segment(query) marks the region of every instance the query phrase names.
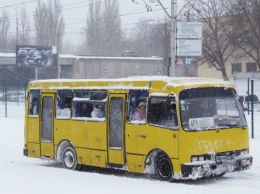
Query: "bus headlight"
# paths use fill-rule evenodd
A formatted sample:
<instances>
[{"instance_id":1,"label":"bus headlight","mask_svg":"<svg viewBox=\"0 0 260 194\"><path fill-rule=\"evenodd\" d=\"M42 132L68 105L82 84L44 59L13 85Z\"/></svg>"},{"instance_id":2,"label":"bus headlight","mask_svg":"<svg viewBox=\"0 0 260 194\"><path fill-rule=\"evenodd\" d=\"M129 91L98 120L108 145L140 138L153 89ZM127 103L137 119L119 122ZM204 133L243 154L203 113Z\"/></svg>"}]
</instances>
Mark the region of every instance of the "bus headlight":
<instances>
[{"instance_id":1,"label":"bus headlight","mask_svg":"<svg viewBox=\"0 0 260 194\"><path fill-rule=\"evenodd\" d=\"M249 154L249 150L247 149L243 150L241 150L241 155L248 155Z\"/></svg>"},{"instance_id":2,"label":"bus headlight","mask_svg":"<svg viewBox=\"0 0 260 194\"><path fill-rule=\"evenodd\" d=\"M204 159L205 161L204 156L200 156L198 157L199 161L204 161Z\"/></svg>"},{"instance_id":3,"label":"bus headlight","mask_svg":"<svg viewBox=\"0 0 260 194\"><path fill-rule=\"evenodd\" d=\"M191 156L191 162L202 161L206 160L205 159L205 157L203 156Z\"/></svg>"},{"instance_id":4,"label":"bus headlight","mask_svg":"<svg viewBox=\"0 0 260 194\"><path fill-rule=\"evenodd\" d=\"M196 156L192 156L191 158L191 162L193 162L198 161L198 157Z\"/></svg>"}]
</instances>

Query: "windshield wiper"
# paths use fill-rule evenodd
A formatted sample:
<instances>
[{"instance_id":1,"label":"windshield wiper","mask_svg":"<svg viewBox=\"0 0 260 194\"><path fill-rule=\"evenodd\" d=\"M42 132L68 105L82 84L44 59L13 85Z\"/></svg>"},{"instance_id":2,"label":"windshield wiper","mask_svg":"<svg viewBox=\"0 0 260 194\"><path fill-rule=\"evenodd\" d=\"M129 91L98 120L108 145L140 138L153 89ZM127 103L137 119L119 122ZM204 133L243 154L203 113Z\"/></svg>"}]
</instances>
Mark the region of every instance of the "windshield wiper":
<instances>
[{"instance_id":1,"label":"windshield wiper","mask_svg":"<svg viewBox=\"0 0 260 194\"><path fill-rule=\"evenodd\" d=\"M219 124L217 125L222 127L220 128L229 128L238 127L242 127L237 125L238 124Z\"/></svg>"}]
</instances>

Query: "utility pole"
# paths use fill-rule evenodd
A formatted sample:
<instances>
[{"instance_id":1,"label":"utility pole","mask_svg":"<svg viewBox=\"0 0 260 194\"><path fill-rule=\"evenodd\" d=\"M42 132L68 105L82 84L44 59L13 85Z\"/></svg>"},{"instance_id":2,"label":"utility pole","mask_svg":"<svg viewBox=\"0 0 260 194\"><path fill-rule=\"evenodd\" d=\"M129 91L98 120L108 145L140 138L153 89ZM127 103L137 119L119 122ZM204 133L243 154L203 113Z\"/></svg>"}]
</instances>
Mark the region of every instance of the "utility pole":
<instances>
[{"instance_id":1,"label":"utility pole","mask_svg":"<svg viewBox=\"0 0 260 194\"><path fill-rule=\"evenodd\" d=\"M16 8L16 45L19 45L19 28L18 19L17 6Z\"/></svg>"},{"instance_id":2,"label":"utility pole","mask_svg":"<svg viewBox=\"0 0 260 194\"><path fill-rule=\"evenodd\" d=\"M56 54L57 58L56 63L57 61L57 73L56 71L57 75L57 79L60 79L61 77L61 70L59 57L60 51L60 40L59 27L57 27L56 32L56 52L57 52Z\"/></svg>"},{"instance_id":3,"label":"utility pole","mask_svg":"<svg viewBox=\"0 0 260 194\"><path fill-rule=\"evenodd\" d=\"M174 77L176 77L176 50L177 52L176 43L176 38L175 40L176 34L176 15L177 11L176 0L171 0L171 44L170 48L171 48L170 52L171 58L171 65L169 69L170 70L169 75L169 76Z\"/></svg>"},{"instance_id":4,"label":"utility pole","mask_svg":"<svg viewBox=\"0 0 260 194\"><path fill-rule=\"evenodd\" d=\"M171 18L171 30L170 34L171 38L170 50L171 62L169 69L168 75L171 77L175 77L177 76L176 69L176 55L177 51L176 40L176 26L177 8L177 0L171 0L171 15L169 14L168 13L163 5L160 0L157 0L161 6L164 10L168 17ZM180 76L179 74L178 76Z\"/></svg>"},{"instance_id":5,"label":"utility pole","mask_svg":"<svg viewBox=\"0 0 260 194\"><path fill-rule=\"evenodd\" d=\"M190 8L188 3L187 12L187 22L190 22ZM185 76L188 77L189 77L189 71L188 67L184 67L185 69Z\"/></svg>"}]
</instances>

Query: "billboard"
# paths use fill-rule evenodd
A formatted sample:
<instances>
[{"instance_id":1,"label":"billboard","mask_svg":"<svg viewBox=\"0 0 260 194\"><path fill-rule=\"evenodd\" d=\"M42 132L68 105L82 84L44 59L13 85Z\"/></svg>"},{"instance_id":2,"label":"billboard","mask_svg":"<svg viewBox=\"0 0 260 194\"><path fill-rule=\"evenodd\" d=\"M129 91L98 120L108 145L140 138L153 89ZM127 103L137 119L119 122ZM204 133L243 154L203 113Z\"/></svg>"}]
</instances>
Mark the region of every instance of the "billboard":
<instances>
[{"instance_id":1,"label":"billboard","mask_svg":"<svg viewBox=\"0 0 260 194\"><path fill-rule=\"evenodd\" d=\"M46 68L56 68L56 63L57 65L56 59L56 55L53 54L52 47L50 46L40 46L22 45L17 45L16 48L16 66L18 67L31 68L41 67Z\"/></svg>"}]
</instances>

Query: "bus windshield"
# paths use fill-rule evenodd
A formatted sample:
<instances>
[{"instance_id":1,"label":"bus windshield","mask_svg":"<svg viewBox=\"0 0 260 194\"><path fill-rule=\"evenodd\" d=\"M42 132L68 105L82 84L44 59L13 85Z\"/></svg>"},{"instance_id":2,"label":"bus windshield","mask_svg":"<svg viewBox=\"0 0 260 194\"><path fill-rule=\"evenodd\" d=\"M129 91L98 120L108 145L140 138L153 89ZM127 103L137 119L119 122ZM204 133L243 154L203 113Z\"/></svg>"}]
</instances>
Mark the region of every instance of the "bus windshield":
<instances>
[{"instance_id":1,"label":"bus windshield","mask_svg":"<svg viewBox=\"0 0 260 194\"><path fill-rule=\"evenodd\" d=\"M242 109L241 105L238 100L235 90L230 88L219 87L217 88L202 88L190 89L180 92L180 102L182 125L185 130L189 131L204 130L215 129L228 128L243 127L247 126L247 125Z\"/></svg>"}]
</instances>

